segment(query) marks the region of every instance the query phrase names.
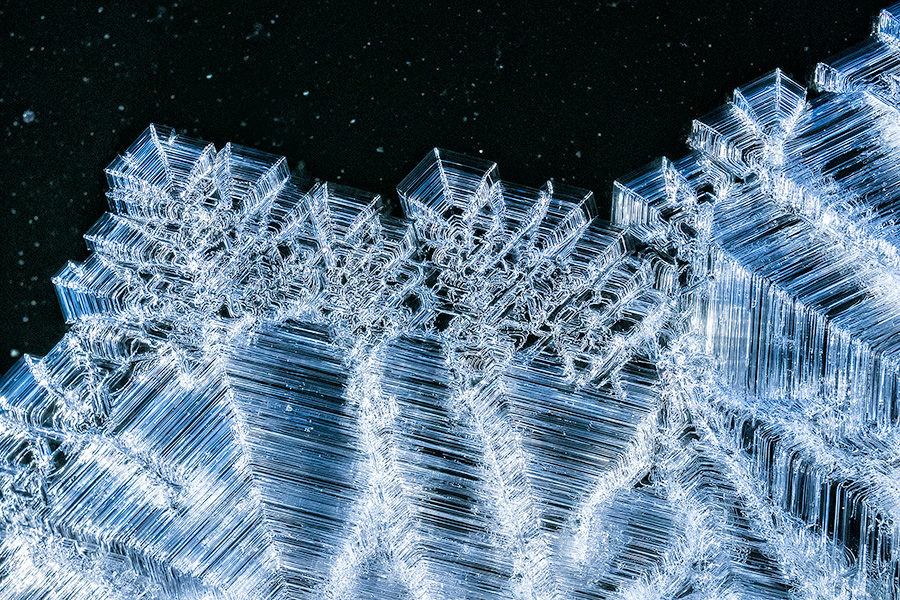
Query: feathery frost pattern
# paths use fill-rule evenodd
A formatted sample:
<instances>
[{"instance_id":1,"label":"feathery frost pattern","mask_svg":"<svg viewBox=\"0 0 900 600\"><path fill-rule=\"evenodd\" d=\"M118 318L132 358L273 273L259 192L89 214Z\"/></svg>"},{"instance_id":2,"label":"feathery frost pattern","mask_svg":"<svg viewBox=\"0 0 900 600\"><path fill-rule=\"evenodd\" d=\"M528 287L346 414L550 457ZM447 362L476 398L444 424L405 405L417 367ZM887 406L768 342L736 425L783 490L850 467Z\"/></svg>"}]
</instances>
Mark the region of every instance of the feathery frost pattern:
<instances>
[{"instance_id":1,"label":"feathery frost pattern","mask_svg":"<svg viewBox=\"0 0 900 600\"><path fill-rule=\"evenodd\" d=\"M69 332L44 358L26 356L0 380L0 599L337 600L748 598L900 598L900 157L900 9L899 5L881 12L873 38L817 67L813 93L776 71L734 91L732 102L694 123L687 157L659 161L615 182L611 223L601 220L593 193L549 182L538 190L502 181L495 164L436 149L397 187L403 216L391 214L377 195L330 184L306 184L291 177L285 159L229 144L220 149L154 125L108 167L110 210L84 235L93 254L82 264L68 263L54 279Z\"/></svg>"}]
</instances>

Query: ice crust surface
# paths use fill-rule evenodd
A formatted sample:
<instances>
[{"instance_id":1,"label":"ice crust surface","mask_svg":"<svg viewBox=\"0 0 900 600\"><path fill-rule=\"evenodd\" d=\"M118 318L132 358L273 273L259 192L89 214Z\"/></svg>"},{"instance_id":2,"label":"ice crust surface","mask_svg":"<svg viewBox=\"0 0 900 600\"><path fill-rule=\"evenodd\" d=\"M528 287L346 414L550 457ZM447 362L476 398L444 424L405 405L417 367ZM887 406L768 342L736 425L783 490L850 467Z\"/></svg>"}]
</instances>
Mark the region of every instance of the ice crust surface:
<instances>
[{"instance_id":1,"label":"ice crust surface","mask_svg":"<svg viewBox=\"0 0 900 600\"><path fill-rule=\"evenodd\" d=\"M291 178L285 159L233 145L217 148L154 125L108 167L110 210L84 235L93 254L82 264L68 263L54 279L70 332L43 358L25 356L0 381L0 599L368 600L519 599L900 598L900 59L899 5L883 10L872 38L817 67L812 94L778 70L734 91L732 102L694 123L687 157L653 163L615 183L612 224L600 220L593 193L549 182L540 190L504 182L494 164L439 149L429 154L397 187L404 217L391 217L374 194L330 184L304 184Z\"/></svg>"}]
</instances>

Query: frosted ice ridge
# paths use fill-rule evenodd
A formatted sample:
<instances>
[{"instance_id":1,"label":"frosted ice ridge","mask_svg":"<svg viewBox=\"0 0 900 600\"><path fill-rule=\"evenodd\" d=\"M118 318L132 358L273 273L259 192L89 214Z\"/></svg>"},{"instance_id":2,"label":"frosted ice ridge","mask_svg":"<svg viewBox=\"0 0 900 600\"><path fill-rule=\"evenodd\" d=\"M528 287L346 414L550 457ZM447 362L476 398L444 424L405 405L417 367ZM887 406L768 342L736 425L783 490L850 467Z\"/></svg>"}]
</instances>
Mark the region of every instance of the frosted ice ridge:
<instances>
[{"instance_id":1,"label":"frosted ice ridge","mask_svg":"<svg viewBox=\"0 0 900 600\"><path fill-rule=\"evenodd\" d=\"M221 149L153 125L108 168L110 210L85 235L92 254L83 264L69 263L54 279L70 331L45 358L26 356L0 380L0 599L389 599L900 598L900 381L900 222L900 11L900 4L882 12L872 39L817 67L815 96L777 71L736 90L731 103L695 122L687 157L655 163L615 183L612 224L600 221L592 193L551 183L535 190L501 181L493 163L440 150L430 153L398 187L404 218L386 215L378 196L331 184L302 185L291 178L284 159L230 144Z\"/></svg>"}]
</instances>

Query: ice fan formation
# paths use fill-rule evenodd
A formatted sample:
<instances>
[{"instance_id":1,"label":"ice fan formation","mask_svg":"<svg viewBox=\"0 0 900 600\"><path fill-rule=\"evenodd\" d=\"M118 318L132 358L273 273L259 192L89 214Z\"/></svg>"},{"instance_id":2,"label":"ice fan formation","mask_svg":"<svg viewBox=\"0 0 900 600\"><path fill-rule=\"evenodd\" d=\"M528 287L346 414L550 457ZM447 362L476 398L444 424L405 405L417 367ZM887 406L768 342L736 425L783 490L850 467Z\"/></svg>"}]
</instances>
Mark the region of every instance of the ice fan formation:
<instances>
[{"instance_id":1,"label":"ice fan formation","mask_svg":"<svg viewBox=\"0 0 900 600\"><path fill-rule=\"evenodd\" d=\"M85 234L92 253L83 264L68 264L54 280L70 331L45 358L25 357L0 382L0 599L407 599L900 598L900 152L900 9L899 5L883 12L870 40L817 67L815 95L777 71L736 90L730 103L694 124L687 157L656 162L615 184L612 224L599 220L592 193L549 183L537 190L501 181L494 164L442 151L432 152L398 187L404 217L388 215L377 196L330 184L303 185L291 178L284 159L227 144L222 150L153 125L108 168L110 211Z\"/></svg>"}]
</instances>

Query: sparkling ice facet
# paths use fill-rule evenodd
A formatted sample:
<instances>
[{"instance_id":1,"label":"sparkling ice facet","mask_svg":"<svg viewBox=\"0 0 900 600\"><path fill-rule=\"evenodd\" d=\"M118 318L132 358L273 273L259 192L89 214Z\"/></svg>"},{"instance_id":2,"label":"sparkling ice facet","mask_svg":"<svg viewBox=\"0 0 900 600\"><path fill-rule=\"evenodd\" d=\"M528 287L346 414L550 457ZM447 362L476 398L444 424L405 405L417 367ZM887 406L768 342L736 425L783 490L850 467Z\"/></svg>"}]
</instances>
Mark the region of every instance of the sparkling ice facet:
<instances>
[{"instance_id":1,"label":"sparkling ice facet","mask_svg":"<svg viewBox=\"0 0 900 600\"><path fill-rule=\"evenodd\" d=\"M108 168L110 210L85 235L92 253L83 264L70 263L53 279L70 331L44 358L25 356L0 382L0 598L318 599L825 598L900 598L900 223L900 9L899 5L883 11L872 39L817 67L813 95L778 70L734 91L732 102L694 123L687 157L656 162L615 183L612 224L600 221L593 193L549 182L539 190L501 181L495 164L441 150L429 154L397 187L404 217L388 215L378 196L332 184L303 185L291 178L285 159L229 144L221 149L153 125Z\"/></svg>"}]
</instances>

